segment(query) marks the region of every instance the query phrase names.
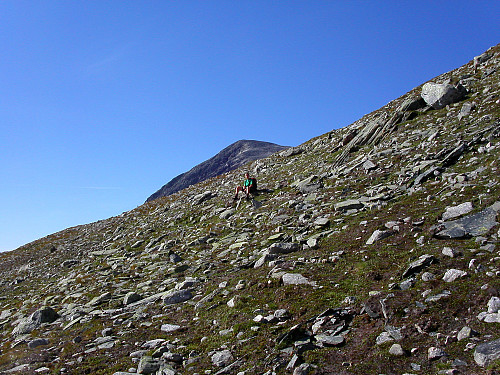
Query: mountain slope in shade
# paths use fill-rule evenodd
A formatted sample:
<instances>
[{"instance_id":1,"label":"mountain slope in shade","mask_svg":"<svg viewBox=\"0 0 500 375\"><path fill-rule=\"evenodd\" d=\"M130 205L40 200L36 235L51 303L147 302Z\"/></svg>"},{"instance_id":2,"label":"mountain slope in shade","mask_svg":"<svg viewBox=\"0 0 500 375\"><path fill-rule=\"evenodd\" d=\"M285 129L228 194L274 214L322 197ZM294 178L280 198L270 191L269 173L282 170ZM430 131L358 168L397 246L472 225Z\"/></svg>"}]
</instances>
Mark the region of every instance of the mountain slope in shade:
<instances>
[{"instance_id":1,"label":"mountain slope in shade","mask_svg":"<svg viewBox=\"0 0 500 375\"><path fill-rule=\"evenodd\" d=\"M288 147L282 146L272 143L252 140L240 140L225 148L213 157L197 165L187 172L181 174L174 178L160 189L149 197L145 202L149 202L158 198L173 194L187 187L210 178L220 175L238 168L252 161L267 157L272 154Z\"/></svg>"}]
</instances>

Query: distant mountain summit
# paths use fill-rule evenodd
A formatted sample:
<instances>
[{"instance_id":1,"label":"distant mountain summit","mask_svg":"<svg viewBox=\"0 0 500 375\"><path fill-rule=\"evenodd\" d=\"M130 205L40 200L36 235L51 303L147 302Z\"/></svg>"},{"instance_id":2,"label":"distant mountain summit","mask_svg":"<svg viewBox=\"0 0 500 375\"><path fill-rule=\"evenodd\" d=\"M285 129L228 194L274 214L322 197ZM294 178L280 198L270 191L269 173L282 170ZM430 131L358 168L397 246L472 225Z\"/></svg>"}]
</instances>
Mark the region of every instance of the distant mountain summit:
<instances>
[{"instance_id":1,"label":"distant mountain summit","mask_svg":"<svg viewBox=\"0 0 500 375\"><path fill-rule=\"evenodd\" d=\"M281 146L273 143L251 140L240 140L225 148L213 157L197 165L187 172L181 174L174 178L160 189L149 197L146 201L147 202L166 196L173 194L189 186L213 177L220 175L238 168L249 162L263 158L287 148L289 146Z\"/></svg>"}]
</instances>

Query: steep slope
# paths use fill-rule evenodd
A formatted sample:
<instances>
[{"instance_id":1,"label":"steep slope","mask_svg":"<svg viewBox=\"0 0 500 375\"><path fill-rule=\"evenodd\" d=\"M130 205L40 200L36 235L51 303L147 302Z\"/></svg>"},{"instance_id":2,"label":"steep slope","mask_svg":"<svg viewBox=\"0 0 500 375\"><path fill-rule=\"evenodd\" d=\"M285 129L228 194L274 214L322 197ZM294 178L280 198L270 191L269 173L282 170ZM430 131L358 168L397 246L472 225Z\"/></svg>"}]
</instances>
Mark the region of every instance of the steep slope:
<instances>
[{"instance_id":1,"label":"steep slope","mask_svg":"<svg viewBox=\"0 0 500 375\"><path fill-rule=\"evenodd\" d=\"M242 200L236 208L230 197L242 171L237 169L110 219L61 231L0 256L0 371L28 374L44 373L91 374L382 374L494 374L500 370L499 228L500 194L500 44L464 66L433 79L347 127L324 134L301 145L244 165L257 176L265 191L251 201Z\"/></svg>"},{"instance_id":2,"label":"steep slope","mask_svg":"<svg viewBox=\"0 0 500 375\"><path fill-rule=\"evenodd\" d=\"M282 151L287 146L282 146L267 142L248 140L240 140L225 148L213 157L199 164L188 171L174 178L160 189L149 197L146 201L147 202L166 196L173 194L190 186L205 180L220 175L238 168L252 161L264 158L276 152Z\"/></svg>"}]
</instances>

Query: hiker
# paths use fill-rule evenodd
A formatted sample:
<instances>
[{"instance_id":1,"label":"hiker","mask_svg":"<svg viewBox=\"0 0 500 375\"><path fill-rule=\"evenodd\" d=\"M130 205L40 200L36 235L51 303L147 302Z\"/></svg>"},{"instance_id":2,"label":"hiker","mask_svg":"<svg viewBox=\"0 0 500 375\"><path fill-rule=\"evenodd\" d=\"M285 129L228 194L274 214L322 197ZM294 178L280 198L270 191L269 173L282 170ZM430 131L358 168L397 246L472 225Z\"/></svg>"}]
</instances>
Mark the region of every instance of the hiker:
<instances>
[{"instance_id":1,"label":"hiker","mask_svg":"<svg viewBox=\"0 0 500 375\"><path fill-rule=\"evenodd\" d=\"M241 191L245 192L247 200L248 199L250 198L250 194L255 194L257 191L257 180L254 178L250 178L249 174L245 172L245 180L243 184L243 186L239 186L236 188L235 195L233 199L236 200L238 199L238 195L240 191Z\"/></svg>"}]
</instances>

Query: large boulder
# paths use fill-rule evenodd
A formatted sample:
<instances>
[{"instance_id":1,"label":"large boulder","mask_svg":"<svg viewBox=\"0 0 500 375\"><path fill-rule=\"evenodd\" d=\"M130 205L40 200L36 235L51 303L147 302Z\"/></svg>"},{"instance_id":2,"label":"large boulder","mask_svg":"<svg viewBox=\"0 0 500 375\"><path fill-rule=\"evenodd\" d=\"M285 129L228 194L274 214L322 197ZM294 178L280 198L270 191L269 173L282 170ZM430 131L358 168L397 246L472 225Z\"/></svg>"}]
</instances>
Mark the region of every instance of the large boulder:
<instances>
[{"instance_id":1,"label":"large boulder","mask_svg":"<svg viewBox=\"0 0 500 375\"><path fill-rule=\"evenodd\" d=\"M429 82L424 84L422 89L421 96L428 105L435 109L439 109L443 108L448 105L460 101L464 99L467 92L465 88L461 85L456 87L449 84L441 84Z\"/></svg>"},{"instance_id":2,"label":"large boulder","mask_svg":"<svg viewBox=\"0 0 500 375\"><path fill-rule=\"evenodd\" d=\"M500 339L498 339L493 341L484 343L477 346L474 353L474 359L478 365L483 367L488 366L489 363L500 358Z\"/></svg>"},{"instance_id":3,"label":"large boulder","mask_svg":"<svg viewBox=\"0 0 500 375\"><path fill-rule=\"evenodd\" d=\"M60 317L58 313L50 307L45 307L36 311L27 318L21 320L18 325L14 329L12 333L14 337L24 334L30 333L44 323L52 323Z\"/></svg>"}]
</instances>

